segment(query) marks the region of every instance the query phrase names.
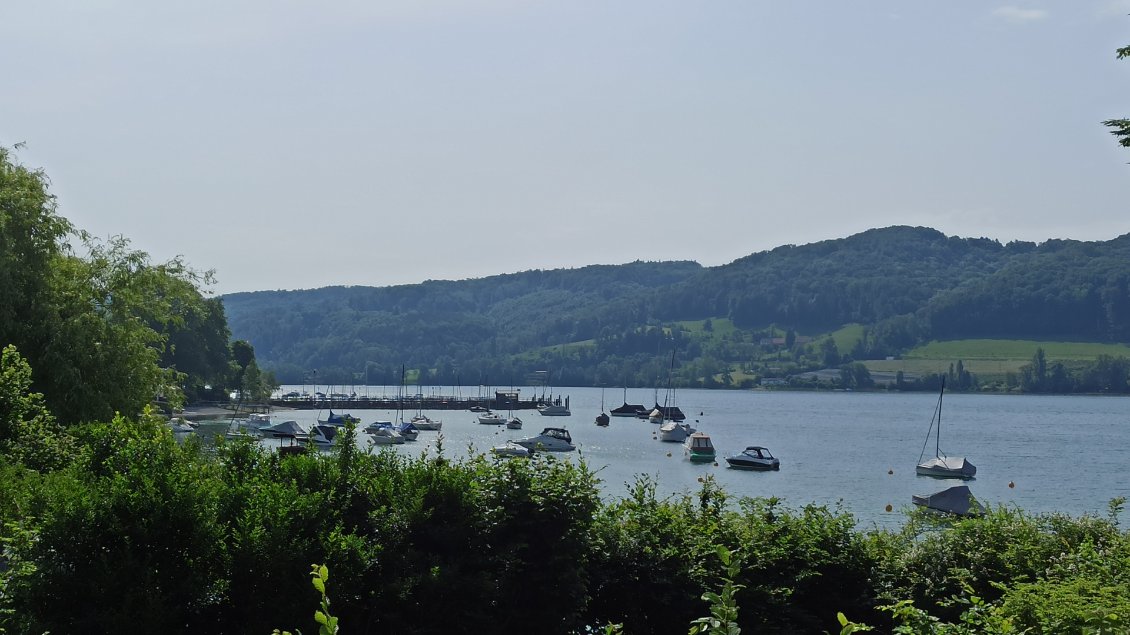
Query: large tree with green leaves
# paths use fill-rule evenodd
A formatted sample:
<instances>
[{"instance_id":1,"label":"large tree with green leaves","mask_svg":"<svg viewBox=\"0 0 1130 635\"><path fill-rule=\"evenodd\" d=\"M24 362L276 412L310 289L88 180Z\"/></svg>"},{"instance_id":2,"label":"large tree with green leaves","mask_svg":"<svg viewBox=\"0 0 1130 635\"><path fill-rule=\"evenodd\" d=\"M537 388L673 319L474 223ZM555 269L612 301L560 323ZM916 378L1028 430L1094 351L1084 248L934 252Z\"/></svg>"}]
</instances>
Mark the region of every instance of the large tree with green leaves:
<instances>
[{"instance_id":1,"label":"large tree with green leaves","mask_svg":"<svg viewBox=\"0 0 1130 635\"><path fill-rule=\"evenodd\" d=\"M126 238L119 236L101 242L78 230L56 213L56 202L43 171L30 170L14 161L9 150L0 147L0 346L13 345L32 370L33 387L59 422L108 421L118 412L133 417L156 398L178 401L185 381L222 383L228 375L229 334L221 303L205 298L200 289L211 282L211 273L192 270L180 257L154 264L147 253L132 248ZM70 246L71 239L82 245L81 255Z\"/></svg>"},{"instance_id":2,"label":"large tree with green leaves","mask_svg":"<svg viewBox=\"0 0 1130 635\"><path fill-rule=\"evenodd\" d=\"M23 351L38 347L45 336L42 327L48 309L50 292L48 272L57 258L67 251L66 239L72 235L73 229L69 222L57 215L55 197L48 192L45 175L40 171L31 170L13 161L9 149L0 146L0 345L14 344Z\"/></svg>"}]
</instances>

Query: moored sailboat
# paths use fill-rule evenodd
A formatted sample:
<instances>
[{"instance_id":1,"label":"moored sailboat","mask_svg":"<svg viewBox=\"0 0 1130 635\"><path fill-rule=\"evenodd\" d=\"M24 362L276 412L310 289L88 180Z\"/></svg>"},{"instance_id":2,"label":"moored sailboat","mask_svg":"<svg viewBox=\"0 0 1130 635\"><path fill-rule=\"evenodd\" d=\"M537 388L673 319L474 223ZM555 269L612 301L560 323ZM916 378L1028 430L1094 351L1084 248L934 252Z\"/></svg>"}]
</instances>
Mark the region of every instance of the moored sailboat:
<instances>
[{"instance_id":1,"label":"moored sailboat","mask_svg":"<svg viewBox=\"0 0 1130 635\"><path fill-rule=\"evenodd\" d=\"M940 449L940 432L942 408L942 402L945 386L945 378L943 375L940 391L936 408L915 472L920 475L944 478L953 478L970 479L974 477L977 469L973 464L963 457L946 456ZM922 460L932 433L935 438L935 456Z\"/></svg>"}]
</instances>

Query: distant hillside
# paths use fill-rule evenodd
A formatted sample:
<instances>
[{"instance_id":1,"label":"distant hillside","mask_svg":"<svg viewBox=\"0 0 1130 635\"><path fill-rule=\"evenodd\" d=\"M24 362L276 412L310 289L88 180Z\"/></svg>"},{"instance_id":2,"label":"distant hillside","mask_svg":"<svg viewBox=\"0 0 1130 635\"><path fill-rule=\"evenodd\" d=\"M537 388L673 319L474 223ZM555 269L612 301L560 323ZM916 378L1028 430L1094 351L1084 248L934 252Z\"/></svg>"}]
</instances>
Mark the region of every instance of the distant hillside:
<instances>
[{"instance_id":1,"label":"distant hillside","mask_svg":"<svg viewBox=\"0 0 1130 635\"><path fill-rule=\"evenodd\" d=\"M317 369L320 382L395 382L401 363L420 371L432 383L521 383L533 370L550 369L554 384L648 384L667 372L662 361L674 345L678 350L679 381L691 385L728 385L781 368L780 343L787 332L807 335L783 359L797 365L884 358L933 339L990 337L1071 338L1100 342L1130 341L1130 235L1105 242L1049 241L1042 244L948 237L930 228L888 227L838 239L756 253L723 266L706 268L692 262L640 262L565 270L531 271L466 281L434 281L394 287L338 287L301 291L267 291L223 296L233 336L251 341L261 363L285 381L297 382ZM852 323L863 326L851 351L820 343L820 336Z\"/></svg>"},{"instance_id":2,"label":"distant hillside","mask_svg":"<svg viewBox=\"0 0 1130 635\"><path fill-rule=\"evenodd\" d=\"M594 338L602 324L602 307L626 297L646 297L700 272L703 267L693 262L636 262L616 266L596 265L577 269L539 270L461 281L428 281L420 284L389 287L335 287L297 291L265 291L225 295L223 299L234 338L250 340L262 365L275 370L280 379L296 381L316 368L325 381L349 382L360 371L370 381L395 382L400 367L439 369L444 379L456 378L459 367L466 371L461 377L472 384L481 381L492 365L479 363L484 358L493 360L550 344ZM511 381L496 374L496 381ZM585 316L565 319L564 315Z\"/></svg>"}]
</instances>

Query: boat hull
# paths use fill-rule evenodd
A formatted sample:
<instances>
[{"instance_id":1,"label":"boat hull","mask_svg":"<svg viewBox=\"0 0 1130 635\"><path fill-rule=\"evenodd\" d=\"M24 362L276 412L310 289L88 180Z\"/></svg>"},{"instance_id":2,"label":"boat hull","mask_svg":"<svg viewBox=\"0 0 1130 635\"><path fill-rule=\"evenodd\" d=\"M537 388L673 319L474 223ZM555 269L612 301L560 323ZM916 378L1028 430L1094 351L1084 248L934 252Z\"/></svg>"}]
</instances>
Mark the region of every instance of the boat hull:
<instances>
[{"instance_id":1,"label":"boat hull","mask_svg":"<svg viewBox=\"0 0 1130 635\"><path fill-rule=\"evenodd\" d=\"M687 456L691 462L714 462L716 459L716 453L712 452L704 452L690 451Z\"/></svg>"},{"instance_id":2,"label":"boat hull","mask_svg":"<svg viewBox=\"0 0 1130 635\"><path fill-rule=\"evenodd\" d=\"M660 426L659 435L659 441L683 443L695 430L688 424L684 424L669 422Z\"/></svg>"},{"instance_id":3,"label":"boat hull","mask_svg":"<svg viewBox=\"0 0 1130 635\"><path fill-rule=\"evenodd\" d=\"M975 477L977 467L962 457L935 457L916 465L916 473L920 475L941 478L952 478L971 479Z\"/></svg>"},{"instance_id":4,"label":"boat hull","mask_svg":"<svg viewBox=\"0 0 1130 635\"><path fill-rule=\"evenodd\" d=\"M726 460L730 468L734 469L752 471L771 471L780 469L779 461L754 460L732 457L728 457Z\"/></svg>"},{"instance_id":5,"label":"boat hull","mask_svg":"<svg viewBox=\"0 0 1130 635\"><path fill-rule=\"evenodd\" d=\"M562 406L546 406L538 409L539 414L546 416L571 416L571 411Z\"/></svg>"}]
</instances>

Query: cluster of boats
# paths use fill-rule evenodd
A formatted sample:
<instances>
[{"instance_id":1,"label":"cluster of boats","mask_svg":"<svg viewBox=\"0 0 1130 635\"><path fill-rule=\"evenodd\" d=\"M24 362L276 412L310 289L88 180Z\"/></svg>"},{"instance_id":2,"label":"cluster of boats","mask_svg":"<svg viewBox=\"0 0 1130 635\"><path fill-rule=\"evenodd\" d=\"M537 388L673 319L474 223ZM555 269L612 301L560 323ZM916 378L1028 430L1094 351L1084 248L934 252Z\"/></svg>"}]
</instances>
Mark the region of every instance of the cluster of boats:
<instances>
[{"instance_id":1,"label":"cluster of boats","mask_svg":"<svg viewBox=\"0 0 1130 635\"><path fill-rule=\"evenodd\" d=\"M399 416L397 421L375 421L362 427L359 419L348 414L336 414L331 410L328 417L307 430L293 420L274 422L269 414L253 413L242 419L234 420L227 436L254 435L267 438L282 438L329 447L336 443L341 426L352 422L377 445L394 445L416 440L421 431L439 431L443 424L418 411L408 422ZM709 435L696 429L670 398L650 409L638 404L625 403L605 414L602 395L601 412L593 422L598 426L607 428L612 417L634 417L660 424L655 436L659 441L683 444L685 456L692 462L716 462L717 453ZM944 455L940 448L941 409L945 386L944 377L936 408L916 469L917 475L967 480L974 478L977 469L967 458ZM539 434L506 442L490 449L495 455L507 457L528 457L537 452L568 452L577 449L566 427L545 427ZM911 502L928 509L965 516L983 513L984 509L975 499L967 486L959 485L930 494L914 495ZM764 446L751 445L724 459L730 468L741 470L767 471L780 469L780 461ZM487 425L503 425L511 429L522 429L522 420L511 413L505 416L483 408L478 414L477 423ZM546 416L567 416L571 414L568 397L548 402L539 408L539 413ZM175 417L167 423L174 432L192 432L193 423ZM935 456L925 456L930 439L935 441Z\"/></svg>"},{"instance_id":2,"label":"cluster of boats","mask_svg":"<svg viewBox=\"0 0 1130 635\"><path fill-rule=\"evenodd\" d=\"M233 419L226 437L231 438L242 436L255 436L263 438L286 439L296 442L311 442L318 446L332 446L336 444L341 426L351 423L360 426L361 420L349 414L336 414L331 410L328 417L307 429L294 420L275 422L268 413L252 413L243 419ZM432 419L420 411L408 421L401 419L397 422L378 420L359 428L362 432L368 434L373 445L385 445L402 444L408 441L415 441L421 431L439 431L442 427L442 421Z\"/></svg>"}]
</instances>

